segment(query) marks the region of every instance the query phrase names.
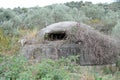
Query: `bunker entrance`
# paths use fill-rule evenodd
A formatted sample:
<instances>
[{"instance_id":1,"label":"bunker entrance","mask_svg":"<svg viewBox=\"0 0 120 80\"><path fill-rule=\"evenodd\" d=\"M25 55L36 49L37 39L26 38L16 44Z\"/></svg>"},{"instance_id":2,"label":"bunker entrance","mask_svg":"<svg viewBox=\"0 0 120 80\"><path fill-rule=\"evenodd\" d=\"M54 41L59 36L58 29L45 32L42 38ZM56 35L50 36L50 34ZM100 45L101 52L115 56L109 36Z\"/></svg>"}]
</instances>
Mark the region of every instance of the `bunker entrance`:
<instances>
[{"instance_id":1,"label":"bunker entrance","mask_svg":"<svg viewBox=\"0 0 120 80\"><path fill-rule=\"evenodd\" d=\"M44 38L46 39L44 40L53 41L60 40L64 40L68 37L67 36L66 32L62 31L58 31L60 32L54 32L45 34Z\"/></svg>"}]
</instances>

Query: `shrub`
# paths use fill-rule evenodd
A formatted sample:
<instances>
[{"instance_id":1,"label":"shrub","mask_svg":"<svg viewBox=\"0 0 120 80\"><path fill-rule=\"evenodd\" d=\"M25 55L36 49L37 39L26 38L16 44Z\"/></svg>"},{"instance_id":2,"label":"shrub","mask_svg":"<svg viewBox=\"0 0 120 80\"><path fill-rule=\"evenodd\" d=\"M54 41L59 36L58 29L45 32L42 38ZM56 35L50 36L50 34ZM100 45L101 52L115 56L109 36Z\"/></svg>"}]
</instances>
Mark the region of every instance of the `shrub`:
<instances>
[{"instance_id":1,"label":"shrub","mask_svg":"<svg viewBox=\"0 0 120 80\"><path fill-rule=\"evenodd\" d=\"M7 38L4 34L2 29L0 29L0 52L7 49L9 47L10 41L8 36Z\"/></svg>"},{"instance_id":2,"label":"shrub","mask_svg":"<svg viewBox=\"0 0 120 80\"><path fill-rule=\"evenodd\" d=\"M116 62L116 66L119 71L120 71L120 57L119 55Z\"/></svg>"},{"instance_id":3,"label":"shrub","mask_svg":"<svg viewBox=\"0 0 120 80\"><path fill-rule=\"evenodd\" d=\"M11 54L12 52L12 54L16 52L18 52L19 46L17 42L19 38L18 36L11 36L11 37L8 35L4 34L5 30L4 32L2 28L0 30L0 53L3 53L1 54L5 53L6 55L6 52Z\"/></svg>"},{"instance_id":4,"label":"shrub","mask_svg":"<svg viewBox=\"0 0 120 80\"><path fill-rule=\"evenodd\" d=\"M118 22L112 30L112 35L116 36L116 37L120 38L120 34L119 36L120 32L120 21L119 23L120 19Z\"/></svg>"},{"instance_id":5,"label":"shrub","mask_svg":"<svg viewBox=\"0 0 120 80\"><path fill-rule=\"evenodd\" d=\"M85 5L87 6L82 6L82 8L81 8L85 13L86 16L91 19L101 19L104 15L105 11L103 7L102 6L94 5Z\"/></svg>"},{"instance_id":6,"label":"shrub","mask_svg":"<svg viewBox=\"0 0 120 80\"><path fill-rule=\"evenodd\" d=\"M13 57L7 58L4 60L3 61L2 63L1 61L0 72L0 79L4 78L6 80L16 80L18 78L19 74L20 73L25 70L26 66L25 68L26 62L27 62L23 56L11 56Z\"/></svg>"},{"instance_id":7,"label":"shrub","mask_svg":"<svg viewBox=\"0 0 120 80\"><path fill-rule=\"evenodd\" d=\"M22 56L21 55L17 55L13 56L4 58L0 57L0 62L1 60L0 67L0 80L70 80L70 78L69 73L71 72L69 67L73 68L75 68L70 66L74 65L75 64L71 64L75 61L76 57L70 57L65 59L65 58L60 59L55 61L50 59L43 60L41 63L37 63L31 64L32 63Z\"/></svg>"},{"instance_id":8,"label":"shrub","mask_svg":"<svg viewBox=\"0 0 120 80\"><path fill-rule=\"evenodd\" d=\"M47 80L69 80L69 77L67 72L64 67L65 66L62 67L57 65L56 62L53 61L53 60L50 60L46 61L41 63L43 64L38 64L37 68L38 66L38 72L36 78L36 79Z\"/></svg>"},{"instance_id":9,"label":"shrub","mask_svg":"<svg viewBox=\"0 0 120 80\"><path fill-rule=\"evenodd\" d=\"M114 28L117 23L117 22L119 18L119 12L114 12L110 10L109 9L108 13L106 13L105 17L102 17L102 22L104 25L102 29L104 29L107 33L111 33L112 32L112 28Z\"/></svg>"}]
</instances>

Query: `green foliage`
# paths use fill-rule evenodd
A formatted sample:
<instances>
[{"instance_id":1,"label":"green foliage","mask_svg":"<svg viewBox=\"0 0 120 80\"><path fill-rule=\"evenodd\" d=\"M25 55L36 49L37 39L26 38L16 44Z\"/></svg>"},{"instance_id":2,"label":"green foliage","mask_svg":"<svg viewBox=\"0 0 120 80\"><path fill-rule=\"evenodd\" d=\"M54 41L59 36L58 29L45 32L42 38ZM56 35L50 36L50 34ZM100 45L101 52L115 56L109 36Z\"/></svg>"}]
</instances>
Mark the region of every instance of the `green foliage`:
<instances>
[{"instance_id":1,"label":"green foliage","mask_svg":"<svg viewBox=\"0 0 120 80\"><path fill-rule=\"evenodd\" d=\"M54 22L65 21L72 19L71 18L69 14L70 8L68 6L62 5L54 5L52 6L51 17L52 17Z\"/></svg>"},{"instance_id":2,"label":"green foliage","mask_svg":"<svg viewBox=\"0 0 120 80\"><path fill-rule=\"evenodd\" d=\"M20 56L14 56L9 58L8 58L2 61L4 62L1 62L0 71L0 76L1 80L3 78L6 80L10 80L10 79L14 80L18 79L16 78L19 77L19 73L20 73L25 70L25 66L27 61L26 61L24 57Z\"/></svg>"},{"instance_id":3,"label":"green foliage","mask_svg":"<svg viewBox=\"0 0 120 80\"><path fill-rule=\"evenodd\" d=\"M0 52L7 49L9 46L10 42L10 38L4 35L3 31L4 30L0 29Z\"/></svg>"},{"instance_id":4,"label":"green foliage","mask_svg":"<svg viewBox=\"0 0 120 80\"><path fill-rule=\"evenodd\" d=\"M118 56L118 58L116 62L116 66L118 69L119 71L120 69L120 56Z\"/></svg>"},{"instance_id":5,"label":"green foliage","mask_svg":"<svg viewBox=\"0 0 120 80\"><path fill-rule=\"evenodd\" d=\"M85 13L82 11L76 8L73 8L70 12L72 18L71 19L71 20L79 22L86 22L90 19L87 17L86 17Z\"/></svg>"},{"instance_id":6,"label":"green foliage","mask_svg":"<svg viewBox=\"0 0 120 80\"><path fill-rule=\"evenodd\" d=\"M55 61L50 59L42 60L42 62L40 63L29 64L32 62L27 61L24 57L20 55L18 55L14 56L5 58L0 56L0 80L2 79L7 80L70 80L70 78L69 74L71 69L75 67L74 66L72 66L76 64L71 64L75 62L77 57L74 57L72 56L68 58L63 58Z\"/></svg>"},{"instance_id":7,"label":"green foliage","mask_svg":"<svg viewBox=\"0 0 120 80\"><path fill-rule=\"evenodd\" d=\"M106 74L112 74L112 72L109 68L105 66L103 69L103 73Z\"/></svg>"},{"instance_id":8,"label":"green foliage","mask_svg":"<svg viewBox=\"0 0 120 80\"><path fill-rule=\"evenodd\" d=\"M114 2L109 5L109 6L111 9L111 10L115 11L115 12L120 10L120 0L116 1L118 2Z\"/></svg>"},{"instance_id":9,"label":"green foliage","mask_svg":"<svg viewBox=\"0 0 120 80\"><path fill-rule=\"evenodd\" d=\"M98 19L93 19L89 21L92 23L100 23L100 20Z\"/></svg>"},{"instance_id":10,"label":"green foliage","mask_svg":"<svg viewBox=\"0 0 120 80\"><path fill-rule=\"evenodd\" d=\"M0 22L3 23L4 21L8 21L14 17L15 15L13 11L9 9L1 9L0 16Z\"/></svg>"},{"instance_id":11,"label":"green foliage","mask_svg":"<svg viewBox=\"0 0 120 80\"><path fill-rule=\"evenodd\" d=\"M33 29L35 28L40 29L50 24L61 21L73 21L82 22L86 23L89 22L94 25L94 24L98 25L99 24L100 29L105 31L108 32L112 30L112 34L117 37L120 38L119 34L120 32L120 20L119 22L120 14L120 2L116 3L106 4L94 4L87 2L89 3L85 3L81 2L73 2L62 4L56 4L44 7L23 8L17 7L19 8L11 9L5 9L1 8L0 11L0 53L2 53L2 51L6 51L8 49L12 49L10 50L14 53L12 50L14 50L18 51L19 50L14 47L18 47L17 42L21 34L19 29L21 29L26 31L28 31L24 29ZM48 59L49 60L44 60L40 63L30 64L32 62L27 61L23 56L14 56L9 58L0 55L0 80L71 80L70 77L71 79L70 73L77 73L76 77L80 78L76 80L80 80L81 75L86 71L81 72L81 66L77 66L75 63L78 57L74 57L64 58L57 60L56 61ZM118 80L114 78L112 78L109 74L113 73L107 67L103 69L103 73L107 73L108 75L107 77L106 75L102 77L101 78L100 74L96 76L95 77L96 80ZM118 67L120 66L119 59L116 63ZM95 74L97 74L93 72L89 73ZM80 77L78 77L79 73ZM86 79L88 79L87 76Z\"/></svg>"},{"instance_id":12,"label":"green foliage","mask_svg":"<svg viewBox=\"0 0 120 80\"><path fill-rule=\"evenodd\" d=\"M113 27L115 27L115 25L116 25L119 18L119 13L115 12L114 12L110 10L109 12L108 10L108 14L107 12L105 17L102 17L102 21L104 25L104 28L102 29L104 29L110 33L111 33Z\"/></svg>"},{"instance_id":13,"label":"green foliage","mask_svg":"<svg viewBox=\"0 0 120 80\"><path fill-rule=\"evenodd\" d=\"M120 38L120 24L119 20L116 26L115 24L115 26L112 30L112 35L117 36L115 37Z\"/></svg>"},{"instance_id":14,"label":"green foliage","mask_svg":"<svg viewBox=\"0 0 120 80\"><path fill-rule=\"evenodd\" d=\"M5 29L4 31L1 27L0 30L0 55L2 53L3 55L3 52L7 52L8 50L8 53L14 54L12 52L17 52L18 51L19 45L18 47L18 42L17 42L19 38L20 37L13 35L15 36L6 35L5 32L6 34ZM15 35L15 32L17 32L17 30L14 31L14 28L13 30ZM16 50L17 50L17 51L16 51Z\"/></svg>"},{"instance_id":15,"label":"green foliage","mask_svg":"<svg viewBox=\"0 0 120 80\"><path fill-rule=\"evenodd\" d=\"M44 61L42 63L37 65L38 71L37 75L37 79L46 80L70 80L70 78L69 74L72 70L73 71L76 61L76 59L79 57L77 56L71 56L67 58L64 58L64 57L60 59L55 61L50 59L46 60L42 60Z\"/></svg>"},{"instance_id":16,"label":"green foliage","mask_svg":"<svg viewBox=\"0 0 120 80\"><path fill-rule=\"evenodd\" d=\"M69 77L67 72L65 68L64 69L64 65L63 67L59 66L58 67L58 63L57 65L56 62L52 60L47 60L49 61L41 62L43 63L38 65L39 70L38 68L39 72L37 74L37 79L46 80L69 80Z\"/></svg>"},{"instance_id":17,"label":"green foliage","mask_svg":"<svg viewBox=\"0 0 120 80\"><path fill-rule=\"evenodd\" d=\"M104 18L105 10L102 6L94 5L89 5L87 6L83 6L82 9L84 13L85 11L85 14L88 18L93 19L101 19L103 16Z\"/></svg>"},{"instance_id":18,"label":"green foliage","mask_svg":"<svg viewBox=\"0 0 120 80\"><path fill-rule=\"evenodd\" d=\"M84 5L82 1L78 2L71 1L73 2L69 2L65 3L65 5L70 7L71 8L80 8Z\"/></svg>"},{"instance_id":19,"label":"green foliage","mask_svg":"<svg viewBox=\"0 0 120 80\"><path fill-rule=\"evenodd\" d=\"M55 4L44 7L40 7L26 8L20 8L20 7L12 9L0 9L0 25L4 31L6 35L17 35L19 34L18 29L31 29L36 28L40 29L48 25L56 22L65 21L73 21L82 22L86 23L92 20L92 23L89 24L91 24L96 23L94 24L98 24L101 26L105 25L105 28L103 27L100 28L105 29L107 30L105 31L111 31L112 28L116 25L116 21L119 19L120 15L119 16L120 11L119 6L119 2L117 2L109 4L92 4L91 2L87 2L83 3L82 1L78 2L71 2L63 4ZM99 23L99 22L103 22L100 25Z\"/></svg>"},{"instance_id":20,"label":"green foliage","mask_svg":"<svg viewBox=\"0 0 120 80\"><path fill-rule=\"evenodd\" d=\"M111 74L113 73L109 71L107 67L102 69L103 70L104 70L103 74L107 73L108 75L108 76L102 75L100 75L100 72L96 73L98 72L93 72L92 69L93 71L92 67L88 68L90 67L83 66L83 68L80 66L76 64L76 62L79 56L71 56L67 58L64 58L64 57L58 60L44 59L39 63L34 63L30 61L29 61L24 57L21 55L15 55L10 57L6 56L0 56L0 80L79 80L83 78L81 77L85 77L82 79L101 80L115 80L118 78L115 78L110 75L108 74ZM119 76L119 73L116 73L115 76ZM96 70L98 71L100 70ZM94 78L93 76L94 74Z\"/></svg>"}]
</instances>

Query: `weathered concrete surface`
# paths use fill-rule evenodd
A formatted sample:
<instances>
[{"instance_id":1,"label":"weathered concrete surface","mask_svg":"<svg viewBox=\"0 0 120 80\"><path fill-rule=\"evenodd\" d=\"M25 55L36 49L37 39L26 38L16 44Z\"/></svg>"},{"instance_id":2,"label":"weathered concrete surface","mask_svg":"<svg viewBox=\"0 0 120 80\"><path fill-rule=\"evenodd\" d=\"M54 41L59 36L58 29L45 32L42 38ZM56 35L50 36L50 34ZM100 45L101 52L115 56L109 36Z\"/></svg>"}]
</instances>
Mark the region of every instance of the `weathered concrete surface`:
<instances>
[{"instance_id":1,"label":"weathered concrete surface","mask_svg":"<svg viewBox=\"0 0 120 80\"><path fill-rule=\"evenodd\" d=\"M81 52L79 50L79 46L74 44L66 44L61 46L46 44L35 44L33 45L25 45L21 50L21 54L22 54L28 59L36 59L34 60L39 61L43 58L57 59L61 57L68 57L70 55L77 55L77 53Z\"/></svg>"},{"instance_id":2,"label":"weathered concrete surface","mask_svg":"<svg viewBox=\"0 0 120 80\"><path fill-rule=\"evenodd\" d=\"M40 60L45 58L49 59L47 58L54 59L58 59L62 57L67 57L71 55L80 55L79 59L77 61L78 64L83 65L100 65L107 64L111 64L115 62L117 58L117 55L108 55L106 52L106 55L97 56L97 53L96 55L94 54L88 53L90 52L86 53L87 52L83 50L85 49L81 49L83 48L82 45L78 44L63 44L58 46L57 43L54 43L53 44L40 44L26 45L22 48L21 52L27 59L32 60L30 59L37 61L37 62L42 61ZM55 44L56 45L52 45L54 44ZM107 54L107 58L106 56Z\"/></svg>"},{"instance_id":3,"label":"weathered concrete surface","mask_svg":"<svg viewBox=\"0 0 120 80\"><path fill-rule=\"evenodd\" d=\"M45 34L55 32L64 31L68 32L77 26L79 26L80 23L81 27L83 27L92 29L94 29L89 26L85 24L72 21L63 21L65 22L60 22L53 24L50 25L44 28L39 31L37 36L43 38L44 38L44 36Z\"/></svg>"},{"instance_id":4,"label":"weathered concrete surface","mask_svg":"<svg viewBox=\"0 0 120 80\"><path fill-rule=\"evenodd\" d=\"M119 48L117 40L114 39L95 30L89 26L86 25L81 23L73 22L59 22L46 27L39 31L36 38L35 39L37 42L37 44L33 42L27 42L32 44L26 44L21 48L20 53L24 55L26 58L30 59L34 59L35 61L39 61L43 58L46 58L57 59L63 56L63 57L67 57L71 55L80 55L79 60L76 62L79 63L81 65L96 65L111 64L116 62L117 57L120 53L120 48ZM56 40L56 39L51 41L45 39L45 34L49 34L59 32L62 31L66 32L67 36L64 40ZM54 34L46 37L48 37L53 38L54 36L57 38L58 38L58 34ZM42 41L40 40L41 38L42 40ZM62 39L61 37L60 39Z\"/></svg>"}]
</instances>

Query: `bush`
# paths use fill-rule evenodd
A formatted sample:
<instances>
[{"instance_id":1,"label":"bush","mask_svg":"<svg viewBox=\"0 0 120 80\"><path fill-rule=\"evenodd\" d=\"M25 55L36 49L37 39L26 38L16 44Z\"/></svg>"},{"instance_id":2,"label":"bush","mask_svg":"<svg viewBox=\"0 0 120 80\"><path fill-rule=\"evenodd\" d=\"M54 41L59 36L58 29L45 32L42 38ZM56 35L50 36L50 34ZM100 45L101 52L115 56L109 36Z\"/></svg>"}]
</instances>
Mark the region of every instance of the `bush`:
<instances>
[{"instance_id":1,"label":"bush","mask_svg":"<svg viewBox=\"0 0 120 80\"><path fill-rule=\"evenodd\" d=\"M112 30L112 35L118 37L116 38L120 38L120 21L119 23L120 19L118 22Z\"/></svg>"},{"instance_id":2,"label":"bush","mask_svg":"<svg viewBox=\"0 0 120 80\"><path fill-rule=\"evenodd\" d=\"M64 67L65 66L62 67L57 65L56 62L53 61L53 60L50 60L46 61L41 63L43 64L38 64L37 68L38 66L38 72L36 78L36 79L47 80L69 80L69 77L67 72Z\"/></svg>"},{"instance_id":3,"label":"bush","mask_svg":"<svg viewBox=\"0 0 120 80\"><path fill-rule=\"evenodd\" d=\"M114 12L110 10L109 10L107 14L106 12L106 14L103 18L102 16L102 21L104 25L102 29L103 29L107 32L105 33L111 33L112 32L112 28L114 28L117 23L117 22L119 18L119 12Z\"/></svg>"},{"instance_id":4,"label":"bush","mask_svg":"<svg viewBox=\"0 0 120 80\"><path fill-rule=\"evenodd\" d=\"M10 41L8 36L7 38L4 34L2 29L0 29L0 52L7 49L9 47Z\"/></svg>"},{"instance_id":5,"label":"bush","mask_svg":"<svg viewBox=\"0 0 120 80\"><path fill-rule=\"evenodd\" d=\"M5 32L1 27L0 29L0 53L3 53L1 54L5 53L6 55L6 51L8 53L12 53L12 54L16 52L18 52L19 46L17 42L19 38L18 36L10 36L3 33Z\"/></svg>"},{"instance_id":6,"label":"bush","mask_svg":"<svg viewBox=\"0 0 120 80\"><path fill-rule=\"evenodd\" d=\"M0 64L1 65L0 68L0 79L4 79L3 78L6 80L15 80L19 77L19 73L20 73L26 69L25 65L26 65L27 62L23 56L12 56L12 57L4 59Z\"/></svg>"},{"instance_id":7,"label":"bush","mask_svg":"<svg viewBox=\"0 0 120 80\"><path fill-rule=\"evenodd\" d=\"M105 12L104 8L102 6L94 5L87 5L85 6L84 6L80 9L84 10L82 11L86 13L85 14L88 18L93 19L100 19L100 21L103 16L104 16Z\"/></svg>"},{"instance_id":8,"label":"bush","mask_svg":"<svg viewBox=\"0 0 120 80\"><path fill-rule=\"evenodd\" d=\"M76 58L76 57L63 58L55 61L50 59L43 60L41 63L37 63L31 64L32 63L22 56L20 55L15 55L17 56L13 56L8 58L9 57L4 58L0 57L0 62L1 60L0 67L0 80L27 80L70 80L70 78L69 73L71 72L70 69L72 70L74 68L72 63L74 63L74 62Z\"/></svg>"},{"instance_id":9,"label":"bush","mask_svg":"<svg viewBox=\"0 0 120 80\"><path fill-rule=\"evenodd\" d=\"M116 62L116 66L120 72L120 57L119 55Z\"/></svg>"}]
</instances>

